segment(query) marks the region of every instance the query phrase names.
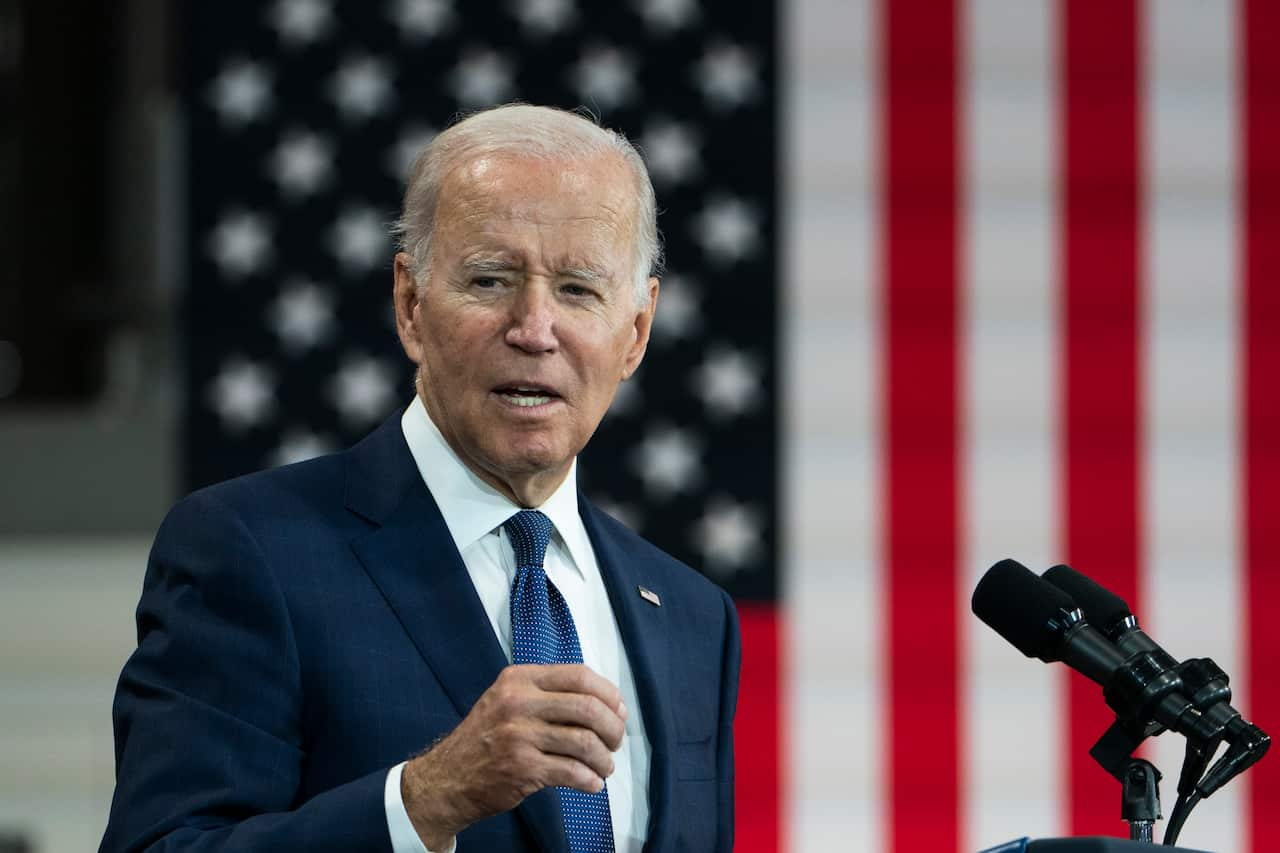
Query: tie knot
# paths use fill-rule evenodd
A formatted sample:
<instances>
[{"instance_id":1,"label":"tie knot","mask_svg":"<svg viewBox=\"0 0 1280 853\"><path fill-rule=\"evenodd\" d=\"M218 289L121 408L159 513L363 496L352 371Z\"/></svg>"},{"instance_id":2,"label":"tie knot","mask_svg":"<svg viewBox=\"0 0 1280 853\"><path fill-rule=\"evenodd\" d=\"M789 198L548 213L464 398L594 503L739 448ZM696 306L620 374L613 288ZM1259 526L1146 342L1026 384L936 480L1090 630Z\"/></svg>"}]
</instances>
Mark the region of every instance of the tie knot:
<instances>
[{"instance_id":1,"label":"tie knot","mask_svg":"<svg viewBox=\"0 0 1280 853\"><path fill-rule=\"evenodd\" d=\"M542 567L553 524L549 518L538 510L521 510L504 522L504 527L510 537L515 555L517 569L532 566Z\"/></svg>"}]
</instances>

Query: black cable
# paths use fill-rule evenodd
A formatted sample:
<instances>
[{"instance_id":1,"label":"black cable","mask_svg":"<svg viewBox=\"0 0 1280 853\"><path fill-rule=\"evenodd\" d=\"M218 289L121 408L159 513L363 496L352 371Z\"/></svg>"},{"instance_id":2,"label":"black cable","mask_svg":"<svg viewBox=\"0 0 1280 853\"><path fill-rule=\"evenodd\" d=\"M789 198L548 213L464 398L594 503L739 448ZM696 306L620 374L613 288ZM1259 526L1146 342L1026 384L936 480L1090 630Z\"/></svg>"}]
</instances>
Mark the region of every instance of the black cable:
<instances>
[{"instance_id":1,"label":"black cable","mask_svg":"<svg viewBox=\"0 0 1280 853\"><path fill-rule=\"evenodd\" d=\"M1174 845L1191 811L1201 800L1210 796L1250 767L1266 754L1270 745L1270 737L1255 726L1236 717L1228 728L1227 740L1230 744L1226 752L1195 785L1195 789L1184 793L1186 778L1180 780L1178 799L1170 816L1163 843L1166 847Z\"/></svg>"},{"instance_id":2,"label":"black cable","mask_svg":"<svg viewBox=\"0 0 1280 853\"><path fill-rule=\"evenodd\" d=\"M1179 835L1189 815L1202 798L1198 791L1194 791L1188 796L1179 795L1170 814L1163 839L1162 846L1175 846Z\"/></svg>"}]
</instances>

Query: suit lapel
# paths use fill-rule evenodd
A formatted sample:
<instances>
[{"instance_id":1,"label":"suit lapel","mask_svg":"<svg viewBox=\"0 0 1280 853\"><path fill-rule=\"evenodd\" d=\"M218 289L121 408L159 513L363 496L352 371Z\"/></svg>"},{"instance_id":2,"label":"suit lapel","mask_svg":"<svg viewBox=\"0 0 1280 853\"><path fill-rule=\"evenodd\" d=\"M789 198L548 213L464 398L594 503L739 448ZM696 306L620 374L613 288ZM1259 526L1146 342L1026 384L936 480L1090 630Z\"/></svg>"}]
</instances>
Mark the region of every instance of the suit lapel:
<instances>
[{"instance_id":1,"label":"suit lapel","mask_svg":"<svg viewBox=\"0 0 1280 853\"><path fill-rule=\"evenodd\" d=\"M424 486L409 493L399 508L377 529L352 543L354 550L392 608L421 655L432 668L460 716L466 714L507 663L468 574L431 497Z\"/></svg>"},{"instance_id":2,"label":"suit lapel","mask_svg":"<svg viewBox=\"0 0 1280 853\"><path fill-rule=\"evenodd\" d=\"M436 503L422 481L405 441L396 415L352 451L347 484L347 508L380 525L352 543L354 551L444 689L459 716L465 715L508 663ZM527 798L517 810L547 853L568 853L556 792L549 788Z\"/></svg>"},{"instance_id":3,"label":"suit lapel","mask_svg":"<svg viewBox=\"0 0 1280 853\"><path fill-rule=\"evenodd\" d=\"M645 853L671 850L674 822L669 818L674 782L672 759L673 725L669 692L669 628L662 610L641 598L638 587L655 588L655 582L645 577L643 561L618 538L609 533L598 512L579 492L579 507L598 561L635 681L651 752L650 775L648 794L650 813Z\"/></svg>"}]
</instances>

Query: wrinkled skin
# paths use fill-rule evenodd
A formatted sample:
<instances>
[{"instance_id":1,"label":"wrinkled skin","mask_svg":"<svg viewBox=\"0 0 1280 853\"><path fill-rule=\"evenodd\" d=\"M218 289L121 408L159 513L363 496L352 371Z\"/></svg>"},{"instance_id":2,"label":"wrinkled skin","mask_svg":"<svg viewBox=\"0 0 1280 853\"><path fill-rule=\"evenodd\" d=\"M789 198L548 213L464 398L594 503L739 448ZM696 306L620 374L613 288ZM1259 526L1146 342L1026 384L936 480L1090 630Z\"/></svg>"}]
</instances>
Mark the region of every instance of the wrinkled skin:
<instances>
[{"instance_id":1,"label":"wrinkled skin","mask_svg":"<svg viewBox=\"0 0 1280 853\"><path fill-rule=\"evenodd\" d=\"M429 415L458 456L483 479L522 506L537 506L555 490L600 422L621 381L631 376L645 354L659 283L650 278L646 303L638 307L633 287L634 183L619 158L566 162L550 162L508 155L479 158L452 170L442 184L426 287L417 288L408 254L397 255L395 291L398 331L405 351L418 366L419 388ZM516 386L549 392L550 400L541 406L519 406L498 390Z\"/></svg>"}]
</instances>

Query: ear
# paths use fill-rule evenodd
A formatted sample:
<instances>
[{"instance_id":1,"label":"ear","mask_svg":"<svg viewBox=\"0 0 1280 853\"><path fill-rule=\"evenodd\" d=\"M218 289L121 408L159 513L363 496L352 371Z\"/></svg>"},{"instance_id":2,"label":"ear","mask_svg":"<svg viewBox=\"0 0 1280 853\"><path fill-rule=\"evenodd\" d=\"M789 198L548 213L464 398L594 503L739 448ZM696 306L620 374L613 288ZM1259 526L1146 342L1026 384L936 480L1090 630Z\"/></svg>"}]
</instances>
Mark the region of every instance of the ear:
<instances>
[{"instance_id":1,"label":"ear","mask_svg":"<svg viewBox=\"0 0 1280 853\"><path fill-rule=\"evenodd\" d=\"M660 284L659 279L651 276L648 281L648 298L646 304L636 315L633 326L634 338L629 350L624 364L623 380L630 378L639 366L645 354L650 335Z\"/></svg>"},{"instance_id":2,"label":"ear","mask_svg":"<svg viewBox=\"0 0 1280 853\"><path fill-rule=\"evenodd\" d=\"M407 356L416 364L420 364L423 353L420 334L422 329L421 306L416 285L411 256L404 252L396 253L394 261L394 273L393 296L397 334Z\"/></svg>"}]
</instances>

